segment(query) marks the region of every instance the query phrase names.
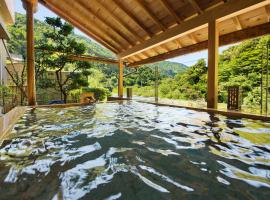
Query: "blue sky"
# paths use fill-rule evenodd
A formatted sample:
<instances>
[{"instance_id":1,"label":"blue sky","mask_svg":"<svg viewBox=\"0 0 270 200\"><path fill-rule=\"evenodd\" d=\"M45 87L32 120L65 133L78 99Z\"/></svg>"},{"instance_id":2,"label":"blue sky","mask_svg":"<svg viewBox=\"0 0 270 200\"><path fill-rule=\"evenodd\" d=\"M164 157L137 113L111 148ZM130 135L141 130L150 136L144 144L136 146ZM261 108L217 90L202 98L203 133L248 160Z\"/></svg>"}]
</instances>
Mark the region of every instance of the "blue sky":
<instances>
[{"instance_id":1,"label":"blue sky","mask_svg":"<svg viewBox=\"0 0 270 200\"><path fill-rule=\"evenodd\" d=\"M195 53L194 53L178 57L171 59L168 60L171 61L186 64L184 65L190 66L196 63L198 59L204 58L202 59L207 59L207 51L203 51ZM38 12L35 14L35 18L40 20L44 21L45 17L49 16L50 17L55 17L56 15L52 12L43 6L44 5L39 4ZM16 4L16 12L25 14L25 11L22 5L21 1L17 1ZM79 30L75 28L75 33L78 34L89 37ZM230 46L226 46L219 48L219 51L220 53L230 47L231 45Z\"/></svg>"}]
</instances>

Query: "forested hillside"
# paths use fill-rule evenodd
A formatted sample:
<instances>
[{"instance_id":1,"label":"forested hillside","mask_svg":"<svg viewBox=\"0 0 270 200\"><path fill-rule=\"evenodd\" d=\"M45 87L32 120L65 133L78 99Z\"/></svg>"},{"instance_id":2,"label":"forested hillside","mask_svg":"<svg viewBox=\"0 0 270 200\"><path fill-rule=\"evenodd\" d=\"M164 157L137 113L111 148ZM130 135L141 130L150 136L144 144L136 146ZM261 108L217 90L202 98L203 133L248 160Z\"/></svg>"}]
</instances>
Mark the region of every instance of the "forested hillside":
<instances>
[{"instance_id":1,"label":"forested hillside","mask_svg":"<svg viewBox=\"0 0 270 200\"><path fill-rule=\"evenodd\" d=\"M258 106L260 102L261 72L263 72L263 84L266 85L266 52L267 44L270 40L269 36L258 38L245 41L224 51L220 56L219 63L219 102L227 102L227 90L228 86L240 86L242 90L242 100L245 105L254 106ZM163 79L160 86L161 94L163 97L179 99L206 99L207 79L207 68L205 60L199 60L195 65L187 69L184 73L180 73L175 76L175 78ZM263 94L265 95L266 91L264 87Z\"/></svg>"}]
</instances>

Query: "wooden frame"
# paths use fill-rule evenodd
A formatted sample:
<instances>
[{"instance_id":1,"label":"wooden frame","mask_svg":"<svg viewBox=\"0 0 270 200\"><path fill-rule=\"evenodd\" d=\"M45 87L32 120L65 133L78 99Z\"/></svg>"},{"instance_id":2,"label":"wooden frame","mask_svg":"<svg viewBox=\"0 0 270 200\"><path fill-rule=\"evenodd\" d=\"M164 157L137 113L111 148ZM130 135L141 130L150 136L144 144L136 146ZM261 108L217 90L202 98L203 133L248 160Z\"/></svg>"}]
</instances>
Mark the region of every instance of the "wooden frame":
<instances>
[{"instance_id":1,"label":"wooden frame","mask_svg":"<svg viewBox=\"0 0 270 200\"><path fill-rule=\"evenodd\" d=\"M210 20L217 20L220 25L220 36L235 32L250 27L254 27L270 21L269 12L270 0L191 0L179 1L157 0L130 0L126 1L118 0L105 0L107 1L92 0L90 5L88 0L79 0L75 1L63 0L59 1L53 0L38 0L44 5L91 37L116 54L118 58L131 63L149 61L165 53L172 54L176 49L183 48L183 51L189 47L194 50L193 45L201 46L201 43L207 41L207 25Z\"/></svg>"},{"instance_id":2,"label":"wooden frame","mask_svg":"<svg viewBox=\"0 0 270 200\"><path fill-rule=\"evenodd\" d=\"M235 1L229 1L220 6L213 9L205 12L198 16L182 23L170 29L168 29L162 33L153 37L142 44L139 44L132 48L118 54L119 58L123 59L138 53L167 42L200 29L207 27L208 22L215 19L220 21L226 19L236 16L244 12L269 4L270 2L269 0L239 0Z\"/></svg>"},{"instance_id":3,"label":"wooden frame","mask_svg":"<svg viewBox=\"0 0 270 200\"><path fill-rule=\"evenodd\" d=\"M265 35L270 33L270 23L266 23L268 24L257 25L259 26L243 29L235 32L220 36L220 40L219 45L222 46L231 44L242 41L248 39L257 37ZM150 63L157 62L168 59L183 55L200 51L204 50L208 48L208 41L204 41L199 43L185 47L180 48L166 53L157 55L158 56L151 57L147 59L136 62L130 63L128 66L132 67Z\"/></svg>"}]
</instances>

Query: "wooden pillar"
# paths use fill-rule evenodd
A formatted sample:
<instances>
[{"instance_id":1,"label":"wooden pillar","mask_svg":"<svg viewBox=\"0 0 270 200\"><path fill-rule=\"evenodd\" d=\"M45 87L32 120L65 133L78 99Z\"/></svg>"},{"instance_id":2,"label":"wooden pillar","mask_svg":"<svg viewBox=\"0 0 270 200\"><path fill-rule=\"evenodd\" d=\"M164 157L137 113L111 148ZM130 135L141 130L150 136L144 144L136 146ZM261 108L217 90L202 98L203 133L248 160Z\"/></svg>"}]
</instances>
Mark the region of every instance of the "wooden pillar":
<instances>
[{"instance_id":1,"label":"wooden pillar","mask_svg":"<svg viewBox=\"0 0 270 200\"><path fill-rule=\"evenodd\" d=\"M27 24L26 28L27 34L27 42L26 40L27 46L27 87L28 101L28 105L36 105L36 95L35 76L35 65L34 40L34 12L36 11L37 7L37 1L33 0L23 0L23 5L26 10Z\"/></svg>"},{"instance_id":2,"label":"wooden pillar","mask_svg":"<svg viewBox=\"0 0 270 200\"><path fill-rule=\"evenodd\" d=\"M219 35L217 26L217 22L214 20L209 22L208 27L208 84L207 103L207 107L210 108L217 109L218 97L218 55L219 39Z\"/></svg>"},{"instance_id":3,"label":"wooden pillar","mask_svg":"<svg viewBox=\"0 0 270 200\"><path fill-rule=\"evenodd\" d=\"M158 91L159 84L158 81L159 83L158 77L159 79L158 75L159 77L158 66L155 66L155 103L158 103L159 94Z\"/></svg>"},{"instance_id":4,"label":"wooden pillar","mask_svg":"<svg viewBox=\"0 0 270 200\"><path fill-rule=\"evenodd\" d=\"M124 65L122 60L119 60L119 71L118 86L118 96L119 98L123 98L123 71Z\"/></svg>"}]
</instances>

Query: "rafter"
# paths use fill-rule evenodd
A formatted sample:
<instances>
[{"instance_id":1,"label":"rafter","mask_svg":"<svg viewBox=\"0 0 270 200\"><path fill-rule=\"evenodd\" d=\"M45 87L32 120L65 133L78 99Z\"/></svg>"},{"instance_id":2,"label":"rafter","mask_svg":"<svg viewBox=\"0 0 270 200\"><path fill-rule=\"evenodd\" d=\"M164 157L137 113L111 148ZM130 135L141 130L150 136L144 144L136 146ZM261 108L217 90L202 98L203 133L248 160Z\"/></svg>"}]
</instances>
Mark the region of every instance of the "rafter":
<instances>
[{"instance_id":1,"label":"rafter","mask_svg":"<svg viewBox=\"0 0 270 200\"><path fill-rule=\"evenodd\" d=\"M188 0L188 1L196 11L198 14L202 14L203 12L203 10L201 9L196 1L197 0Z\"/></svg>"},{"instance_id":2,"label":"rafter","mask_svg":"<svg viewBox=\"0 0 270 200\"><path fill-rule=\"evenodd\" d=\"M139 41L142 42L142 39L137 35L133 33L135 32L130 31L130 30L122 20L121 17L119 17L115 15L99 2L99 0L95 0L97 1L91 1L91 3L95 3L99 7L112 19L118 23L123 29L135 38Z\"/></svg>"},{"instance_id":3,"label":"rafter","mask_svg":"<svg viewBox=\"0 0 270 200\"><path fill-rule=\"evenodd\" d=\"M195 44L199 42L196 37L195 37L193 33L189 34L188 37L192 40L193 44Z\"/></svg>"},{"instance_id":4,"label":"rafter","mask_svg":"<svg viewBox=\"0 0 270 200\"><path fill-rule=\"evenodd\" d=\"M128 38L130 37L128 37L121 32L119 31L109 23L108 23L104 20L96 13L86 4L83 2L81 2L83 6L82 10L83 9L85 9L89 12L87 13L90 13L102 23L106 26L112 30L112 32L120 37L125 41L131 46L135 45L135 43ZM100 23L96 23L96 26L100 27L97 25Z\"/></svg>"},{"instance_id":5,"label":"rafter","mask_svg":"<svg viewBox=\"0 0 270 200\"><path fill-rule=\"evenodd\" d=\"M159 0L159 1L167 11L167 13L171 15L173 17L177 24L181 24L183 21L176 13L171 7L168 2L167 0ZM192 40L193 43L198 43L197 39L192 35L194 34L191 34L187 36ZM175 40L177 46L179 47L177 48L181 48L182 46L177 39L176 42Z\"/></svg>"},{"instance_id":6,"label":"rafter","mask_svg":"<svg viewBox=\"0 0 270 200\"><path fill-rule=\"evenodd\" d=\"M234 25L235 25L237 30L239 30L243 29L242 24L240 22L238 17L236 16L232 18ZM229 1L228 0L222 0L224 4L225 3Z\"/></svg>"},{"instance_id":7,"label":"rafter","mask_svg":"<svg viewBox=\"0 0 270 200\"><path fill-rule=\"evenodd\" d=\"M266 23L266 24L259 25L257 26L244 29L234 32L223 35L220 36L220 40L219 42L220 46L228 45L248 39L270 34L270 23ZM130 67L157 62L168 59L187 54L196 52L207 49L208 47L208 40L192 45L188 46L178 49L165 53L140 61L132 63L129 65Z\"/></svg>"},{"instance_id":8,"label":"rafter","mask_svg":"<svg viewBox=\"0 0 270 200\"><path fill-rule=\"evenodd\" d=\"M151 57L148 52L144 51L146 52L141 52L141 54L147 57Z\"/></svg>"},{"instance_id":9,"label":"rafter","mask_svg":"<svg viewBox=\"0 0 270 200\"><path fill-rule=\"evenodd\" d=\"M117 0L119 1L115 0L111 0L116 4L117 4L119 10L120 10L128 16L131 21L133 21L133 23L134 23L141 29L145 32L148 37L149 38L150 38L154 35L138 20L134 14L131 13L133 12L128 11L121 3L121 1ZM154 49L153 51L157 54L158 54Z\"/></svg>"},{"instance_id":10,"label":"rafter","mask_svg":"<svg viewBox=\"0 0 270 200\"><path fill-rule=\"evenodd\" d=\"M150 39L145 41L143 44L139 44L119 54L118 53L118 57L125 58L135 54L146 50L175 39L206 27L209 21L216 19L218 22L232 17L240 15L241 13L245 13L251 10L253 10L269 4L269 0L238 0L236 1L230 1L210 10L205 12L199 16L193 18L169 29L159 34L154 36Z\"/></svg>"},{"instance_id":11,"label":"rafter","mask_svg":"<svg viewBox=\"0 0 270 200\"><path fill-rule=\"evenodd\" d=\"M169 52L170 51L168 47L164 44L163 44L158 47L162 48L165 52Z\"/></svg>"},{"instance_id":12,"label":"rafter","mask_svg":"<svg viewBox=\"0 0 270 200\"><path fill-rule=\"evenodd\" d=\"M147 7L143 1L144 0L135 0L142 10L144 10L144 11L150 18L154 23L155 21L155 24L159 26L162 31L165 31L166 29L166 28L155 15L156 14L153 14L151 10Z\"/></svg>"},{"instance_id":13,"label":"rafter","mask_svg":"<svg viewBox=\"0 0 270 200\"><path fill-rule=\"evenodd\" d=\"M69 2L61 6L63 7L67 6L68 10L75 9L82 11L84 11L85 12L80 12L80 15L77 16L79 17L83 15L83 16L88 18L87 22L90 23L91 23L91 25L97 29L106 37L111 38L113 43L118 46L123 50L127 49L128 48L124 47L120 44L121 40L120 40L111 34L105 29L99 26L96 26L96 22L92 20L90 20L88 12L84 10L84 6L83 6L79 3L76 1L71 1L73 2Z\"/></svg>"},{"instance_id":14,"label":"rafter","mask_svg":"<svg viewBox=\"0 0 270 200\"><path fill-rule=\"evenodd\" d=\"M241 22L240 22L238 17L236 16L232 18L233 22L236 27L237 30L239 30L243 29Z\"/></svg>"},{"instance_id":15,"label":"rafter","mask_svg":"<svg viewBox=\"0 0 270 200\"><path fill-rule=\"evenodd\" d=\"M180 40L180 38L176 39L173 41L176 43L177 47L178 48L182 48L183 46L183 45Z\"/></svg>"},{"instance_id":16,"label":"rafter","mask_svg":"<svg viewBox=\"0 0 270 200\"><path fill-rule=\"evenodd\" d=\"M264 7L266 13L268 18L268 22L270 22L270 6L268 5Z\"/></svg>"},{"instance_id":17,"label":"rafter","mask_svg":"<svg viewBox=\"0 0 270 200\"><path fill-rule=\"evenodd\" d=\"M167 10L168 14L169 14L173 17L174 17L175 20L178 24L182 22L181 18L180 18L169 4L168 0L158 0L163 7Z\"/></svg>"},{"instance_id":18,"label":"rafter","mask_svg":"<svg viewBox=\"0 0 270 200\"><path fill-rule=\"evenodd\" d=\"M143 59L138 55L140 54L137 54L133 56L133 57L135 61L139 61Z\"/></svg>"},{"instance_id":19,"label":"rafter","mask_svg":"<svg viewBox=\"0 0 270 200\"><path fill-rule=\"evenodd\" d=\"M112 0L116 5L117 3L118 9L119 9L128 16L131 21L136 24L139 28L145 32L148 37L152 37L153 34L138 20L134 14L126 9L121 3L121 1L113 0Z\"/></svg>"},{"instance_id":20,"label":"rafter","mask_svg":"<svg viewBox=\"0 0 270 200\"><path fill-rule=\"evenodd\" d=\"M70 23L78 28L87 35L88 35L94 39L99 42L105 47L109 49L113 52L115 53L119 53L120 51L120 49L112 44L111 43L111 42L106 39L101 37L99 33L98 34L95 30L88 28L89 27L85 24L81 24L75 17L71 17L70 15L67 15L67 12L64 12L59 9L55 6L51 4L45 3L44 1L40 1L40 3L41 3L50 10L56 13L61 17Z\"/></svg>"},{"instance_id":21,"label":"rafter","mask_svg":"<svg viewBox=\"0 0 270 200\"><path fill-rule=\"evenodd\" d=\"M156 56L161 55L167 52L165 49L160 46L156 46L158 47L154 47L153 50L155 51L156 55Z\"/></svg>"}]
</instances>

